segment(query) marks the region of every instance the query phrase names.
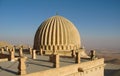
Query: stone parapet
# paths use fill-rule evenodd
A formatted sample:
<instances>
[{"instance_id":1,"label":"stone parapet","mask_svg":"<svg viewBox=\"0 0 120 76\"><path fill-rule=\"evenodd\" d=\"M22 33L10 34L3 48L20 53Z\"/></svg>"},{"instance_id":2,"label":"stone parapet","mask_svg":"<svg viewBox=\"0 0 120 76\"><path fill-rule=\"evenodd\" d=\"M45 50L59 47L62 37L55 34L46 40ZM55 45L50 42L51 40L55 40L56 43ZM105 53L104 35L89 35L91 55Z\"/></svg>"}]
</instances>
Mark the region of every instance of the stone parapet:
<instances>
[{"instance_id":1,"label":"stone parapet","mask_svg":"<svg viewBox=\"0 0 120 76\"><path fill-rule=\"evenodd\" d=\"M24 75L25 76L49 76L47 75L54 76L104 76L104 59L103 58L101 59L97 59L92 61L84 62L79 64L75 64L63 67L57 68L52 69L38 72L34 73L32 73Z\"/></svg>"}]
</instances>

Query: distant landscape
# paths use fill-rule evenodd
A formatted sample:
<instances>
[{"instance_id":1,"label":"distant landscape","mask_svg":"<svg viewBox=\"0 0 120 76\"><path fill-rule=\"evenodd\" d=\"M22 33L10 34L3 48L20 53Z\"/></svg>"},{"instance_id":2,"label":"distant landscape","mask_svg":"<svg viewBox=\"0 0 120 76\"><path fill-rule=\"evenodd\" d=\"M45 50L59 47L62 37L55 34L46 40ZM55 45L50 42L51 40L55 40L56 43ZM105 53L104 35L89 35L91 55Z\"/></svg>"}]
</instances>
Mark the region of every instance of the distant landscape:
<instances>
[{"instance_id":1,"label":"distant landscape","mask_svg":"<svg viewBox=\"0 0 120 76\"><path fill-rule=\"evenodd\" d=\"M106 50L96 49L96 54L98 58L104 58L105 60L105 65L106 63L105 70L105 76L120 76L120 50L108 50L110 49ZM15 46L9 43L4 41L0 41L0 48L3 47L7 46L10 47ZM28 48L29 46L28 45L24 45L23 43L23 47ZM17 45L17 47L20 47L20 45ZM88 53L89 53L89 51L85 51Z\"/></svg>"},{"instance_id":2,"label":"distant landscape","mask_svg":"<svg viewBox=\"0 0 120 76\"><path fill-rule=\"evenodd\" d=\"M104 72L105 76L120 76L120 50L111 50L107 49L109 50L104 50L96 49L96 53L98 58L104 58L105 60L105 65L106 63L105 68L105 74ZM87 52L88 54L88 51Z\"/></svg>"},{"instance_id":3,"label":"distant landscape","mask_svg":"<svg viewBox=\"0 0 120 76\"><path fill-rule=\"evenodd\" d=\"M107 50L95 49L96 50L96 54L98 58L105 58L105 63L108 63L120 65L120 50L108 50L110 49ZM14 45L9 43L5 41L0 41L0 48L3 47L7 46L10 47L14 46ZM16 47L20 47L21 45L25 48L28 48L30 46L23 44L18 44L20 45L15 45ZM87 52L86 50L87 54L89 53L88 49Z\"/></svg>"},{"instance_id":4,"label":"distant landscape","mask_svg":"<svg viewBox=\"0 0 120 76\"><path fill-rule=\"evenodd\" d=\"M109 63L116 64L120 65L120 50L100 50L102 51L97 51L97 56L100 57L105 58L105 63Z\"/></svg>"}]
</instances>

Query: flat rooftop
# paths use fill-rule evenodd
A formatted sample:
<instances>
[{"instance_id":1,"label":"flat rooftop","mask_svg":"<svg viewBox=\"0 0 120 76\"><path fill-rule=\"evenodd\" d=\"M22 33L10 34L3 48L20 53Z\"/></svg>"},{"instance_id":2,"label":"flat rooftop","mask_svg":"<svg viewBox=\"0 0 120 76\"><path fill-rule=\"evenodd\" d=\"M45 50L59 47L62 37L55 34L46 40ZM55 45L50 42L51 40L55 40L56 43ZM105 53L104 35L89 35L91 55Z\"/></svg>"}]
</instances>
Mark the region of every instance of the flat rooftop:
<instances>
[{"instance_id":1,"label":"flat rooftop","mask_svg":"<svg viewBox=\"0 0 120 76\"><path fill-rule=\"evenodd\" d=\"M53 63L49 61L49 56L45 56L37 55L37 58L33 60L31 55L29 54L25 54L26 58L27 56L26 65L26 70L28 74L30 73L42 71L46 70L53 69ZM17 76L18 74L17 75L18 71L18 61L3 61L5 62L0 62L0 76ZM109 76L111 73L115 72L115 71L120 69L120 65L111 64L107 64L105 67L105 76ZM74 58L66 57L60 57L60 67L66 66L74 64L76 64L75 61L75 59ZM81 63L82 62L88 61L89 60L81 59ZM19 55L17 53L14 55Z\"/></svg>"},{"instance_id":2,"label":"flat rooftop","mask_svg":"<svg viewBox=\"0 0 120 76\"><path fill-rule=\"evenodd\" d=\"M49 61L49 56L44 56L46 55L40 56L42 55L37 55L37 58L36 59L32 59L32 56L29 54L25 54L25 55L27 58L26 63L27 73L31 73L41 71L48 70L53 68L53 63ZM3 61L5 62L0 62L0 76L4 76L2 75L7 76L15 76L19 74L17 74L18 72L18 61ZM75 62L75 58L65 57L60 57L60 67L66 66L74 64L77 64ZM86 60L81 60L82 62Z\"/></svg>"}]
</instances>

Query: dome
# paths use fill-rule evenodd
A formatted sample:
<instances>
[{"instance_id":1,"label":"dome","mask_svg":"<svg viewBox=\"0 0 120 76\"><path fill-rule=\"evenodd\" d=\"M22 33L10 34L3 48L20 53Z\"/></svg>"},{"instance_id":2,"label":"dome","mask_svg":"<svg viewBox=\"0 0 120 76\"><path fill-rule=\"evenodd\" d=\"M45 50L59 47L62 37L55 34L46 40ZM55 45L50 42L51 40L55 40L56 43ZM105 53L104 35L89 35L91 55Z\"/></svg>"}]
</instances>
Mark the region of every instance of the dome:
<instances>
[{"instance_id":1,"label":"dome","mask_svg":"<svg viewBox=\"0 0 120 76\"><path fill-rule=\"evenodd\" d=\"M65 51L69 51L74 49L78 49L81 48L81 44L79 32L78 31L72 22L65 18L61 16L56 15L56 16L51 17L44 21L42 23L39 27L37 31L36 32L34 39L34 49L39 50L41 48L46 51L47 50L54 50Z\"/></svg>"}]
</instances>

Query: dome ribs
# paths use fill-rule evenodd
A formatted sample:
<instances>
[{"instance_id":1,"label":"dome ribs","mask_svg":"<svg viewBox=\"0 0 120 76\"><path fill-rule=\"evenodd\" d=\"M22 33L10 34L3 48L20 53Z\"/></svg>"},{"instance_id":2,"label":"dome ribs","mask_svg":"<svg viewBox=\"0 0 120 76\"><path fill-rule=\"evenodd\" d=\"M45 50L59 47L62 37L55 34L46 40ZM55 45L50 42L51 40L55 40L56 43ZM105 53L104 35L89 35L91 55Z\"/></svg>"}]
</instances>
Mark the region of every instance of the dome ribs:
<instances>
[{"instance_id":1,"label":"dome ribs","mask_svg":"<svg viewBox=\"0 0 120 76\"><path fill-rule=\"evenodd\" d=\"M63 28L62 23L60 18L60 37L59 35L60 39L60 45L63 45Z\"/></svg>"},{"instance_id":2,"label":"dome ribs","mask_svg":"<svg viewBox=\"0 0 120 76\"><path fill-rule=\"evenodd\" d=\"M38 47L40 46L41 42L41 35L43 28L42 30L43 26L42 25L46 22L43 22L39 27L37 33L36 31L36 35L34 41L36 44L35 45L36 49L40 49Z\"/></svg>"},{"instance_id":3,"label":"dome ribs","mask_svg":"<svg viewBox=\"0 0 120 76\"><path fill-rule=\"evenodd\" d=\"M70 27L68 21L65 22L66 26L67 36L67 45L70 45L71 44L70 39Z\"/></svg>"},{"instance_id":4,"label":"dome ribs","mask_svg":"<svg viewBox=\"0 0 120 76\"><path fill-rule=\"evenodd\" d=\"M61 19L61 21L63 28L63 38L64 36L63 40L63 44L67 45L67 37L68 39L67 35L65 22Z\"/></svg>"},{"instance_id":5,"label":"dome ribs","mask_svg":"<svg viewBox=\"0 0 120 76\"><path fill-rule=\"evenodd\" d=\"M59 25L57 21L58 19L58 17L56 21L55 19L55 27L56 25L55 29L56 27L55 34L55 45L58 45L59 43L58 44L59 40L58 42L59 34L59 27L58 29Z\"/></svg>"},{"instance_id":6,"label":"dome ribs","mask_svg":"<svg viewBox=\"0 0 120 76\"><path fill-rule=\"evenodd\" d=\"M59 46L60 45L59 41L60 39L59 32L60 34L60 30L59 26L60 28L60 23L58 22L59 20L61 19L57 18L58 21L57 20L56 23L57 26L56 27L57 29L56 30L57 42L56 44Z\"/></svg>"},{"instance_id":7,"label":"dome ribs","mask_svg":"<svg viewBox=\"0 0 120 76\"><path fill-rule=\"evenodd\" d=\"M54 18L53 25L53 33L52 31L53 35L53 43L52 43L55 47L56 39L56 24L55 26L56 22Z\"/></svg>"},{"instance_id":8,"label":"dome ribs","mask_svg":"<svg viewBox=\"0 0 120 76\"><path fill-rule=\"evenodd\" d=\"M49 23L50 19L48 19L48 23L46 23L45 31L43 32L45 32L44 35L44 45L48 45L48 37L49 33L48 30L50 26L50 21Z\"/></svg>"},{"instance_id":9,"label":"dome ribs","mask_svg":"<svg viewBox=\"0 0 120 76\"><path fill-rule=\"evenodd\" d=\"M52 40L51 42L52 39L51 37L52 35L52 27L54 26L51 26L53 22L52 23L53 19L50 20L49 30L47 31L49 31L48 34L49 32L48 37L48 45L51 45Z\"/></svg>"},{"instance_id":10,"label":"dome ribs","mask_svg":"<svg viewBox=\"0 0 120 76\"><path fill-rule=\"evenodd\" d=\"M61 16L60 16L56 15L58 16L54 16L50 18L49 18L46 20L41 24L36 32L34 39L34 49L40 49L41 47L45 50L56 50L63 51L67 50L69 51L73 49L73 48L77 48L76 49L80 47L81 47L81 45L79 33L77 29L72 22L71 22L67 19Z\"/></svg>"},{"instance_id":11,"label":"dome ribs","mask_svg":"<svg viewBox=\"0 0 120 76\"><path fill-rule=\"evenodd\" d=\"M38 39L39 37L38 41L40 46L41 46L42 40L42 35L44 28L43 30L45 22L44 22L39 26L41 26L41 30L39 32Z\"/></svg>"},{"instance_id":12,"label":"dome ribs","mask_svg":"<svg viewBox=\"0 0 120 76\"><path fill-rule=\"evenodd\" d=\"M51 37L50 38L52 47L54 45L53 41L54 43L54 19L52 19L51 26L51 36L50 34Z\"/></svg>"},{"instance_id":13,"label":"dome ribs","mask_svg":"<svg viewBox=\"0 0 120 76\"><path fill-rule=\"evenodd\" d=\"M44 25L41 37L41 45L45 45L45 43L46 45L45 40L46 28L48 24L49 21L47 20L45 25Z\"/></svg>"},{"instance_id":14,"label":"dome ribs","mask_svg":"<svg viewBox=\"0 0 120 76\"><path fill-rule=\"evenodd\" d=\"M49 20L48 26L46 32L47 33L45 37L46 39L45 43L47 44L45 45L50 45L50 41L51 41L49 37L50 37L50 32L51 24L51 20Z\"/></svg>"}]
</instances>

